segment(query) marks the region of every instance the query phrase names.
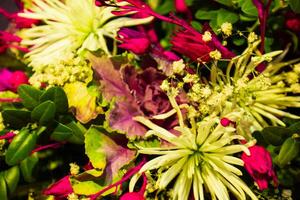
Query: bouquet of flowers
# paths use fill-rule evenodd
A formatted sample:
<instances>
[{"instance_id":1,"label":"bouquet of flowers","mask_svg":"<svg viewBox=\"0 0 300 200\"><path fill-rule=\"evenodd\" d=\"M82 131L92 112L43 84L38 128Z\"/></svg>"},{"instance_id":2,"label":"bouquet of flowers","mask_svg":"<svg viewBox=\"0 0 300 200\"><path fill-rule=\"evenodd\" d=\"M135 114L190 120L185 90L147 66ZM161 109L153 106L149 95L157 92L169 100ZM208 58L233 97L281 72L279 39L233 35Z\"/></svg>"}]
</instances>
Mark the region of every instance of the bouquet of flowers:
<instances>
[{"instance_id":1,"label":"bouquet of flowers","mask_svg":"<svg viewBox=\"0 0 300 200\"><path fill-rule=\"evenodd\" d=\"M0 32L0 199L48 199L89 200L102 199L140 200L146 199L213 200L280 199L284 200L299 199L300 161L299 153L300 147L300 52L298 48L300 33L300 5L298 0L147 0L15 0L18 12L10 12L0 7L0 13L10 21L8 27Z\"/></svg>"}]
</instances>

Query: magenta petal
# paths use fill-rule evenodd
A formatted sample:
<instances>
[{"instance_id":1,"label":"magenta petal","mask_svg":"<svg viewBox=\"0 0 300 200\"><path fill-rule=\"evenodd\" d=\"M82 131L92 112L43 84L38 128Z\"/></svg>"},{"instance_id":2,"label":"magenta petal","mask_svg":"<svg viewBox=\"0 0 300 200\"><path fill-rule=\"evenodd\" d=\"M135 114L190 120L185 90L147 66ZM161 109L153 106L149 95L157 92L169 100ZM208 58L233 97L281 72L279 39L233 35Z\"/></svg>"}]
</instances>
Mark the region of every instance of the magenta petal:
<instances>
[{"instance_id":1,"label":"magenta petal","mask_svg":"<svg viewBox=\"0 0 300 200\"><path fill-rule=\"evenodd\" d=\"M66 176L61 179L53 184L42 192L44 193L42 194L47 195L53 195L59 197L64 197L71 193L73 193L73 189L70 180L70 176Z\"/></svg>"}]
</instances>

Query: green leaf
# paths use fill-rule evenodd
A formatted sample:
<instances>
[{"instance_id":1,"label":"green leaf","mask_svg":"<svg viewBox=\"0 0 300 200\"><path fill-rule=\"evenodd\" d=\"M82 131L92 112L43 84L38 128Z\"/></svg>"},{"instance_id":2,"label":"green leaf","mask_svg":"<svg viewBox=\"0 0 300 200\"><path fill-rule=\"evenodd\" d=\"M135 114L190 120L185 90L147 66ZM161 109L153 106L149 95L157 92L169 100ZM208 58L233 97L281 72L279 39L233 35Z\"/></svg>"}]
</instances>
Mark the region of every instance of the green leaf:
<instances>
[{"instance_id":1,"label":"green leaf","mask_svg":"<svg viewBox=\"0 0 300 200\"><path fill-rule=\"evenodd\" d=\"M227 10L223 9L219 9L218 11L217 18L217 25L220 26L224 23L227 22L231 23L233 24L239 20L239 16L236 14Z\"/></svg>"},{"instance_id":2,"label":"green leaf","mask_svg":"<svg viewBox=\"0 0 300 200\"><path fill-rule=\"evenodd\" d=\"M79 144L83 144L84 142L85 137L84 139L84 137L86 130L84 126L78 122L73 121L69 123L66 126L71 129L72 129L72 131L73 135L69 138L67 140L72 143Z\"/></svg>"},{"instance_id":3,"label":"green leaf","mask_svg":"<svg viewBox=\"0 0 300 200\"><path fill-rule=\"evenodd\" d=\"M31 114L32 119L38 121L41 125L45 125L52 121L53 120L55 116L56 108L55 103L49 100L48 100L44 102L38 105L38 106L34 108Z\"/></svg>"},{"instance_id":4,"label":"green leaf","mask_svg":"<svg viewBox=\"0 0 300 200\"><path fill-rule=\"evenodd\" d=\"M37 164L39 159L38 158L37 154L34 154L29 157L28 157L22 161L21 160L20 167L24 180L27 182L32 182L36 179L33 176L33 170L36 165Z\"/></svg>"},{"instance_id":5,"label":"green leaf","mask_svg":"<svg viewBox=\"0 0 300 200\"><path fill-rule=\"evenodd\" d=\"M234 44L238 46L240 46L246 43L246 39L244 38L234 38L233 41Z\"/></svg>"},{"instance_id":6,"label":"green leaf","mask_svg":"<svg viewBox=\"0 0 300 200\"><path fill-rule=\"evenodd\" d=\"M67 126L60 123L58 125L53 132L50 137L51 137L51 139L58 141L64 141L69 138L73 135L73 132L71 128L67 127Z\"/></svg>"},{"instance_id":7,"label":"green leaf","mask_svg":"<svg viewBox=\"0 0 300 200\"><path fill-rule=\"evenodd\" d=\"M286 139L281 148L279 154L275 159L277 164L281 167L283 167L286 165L295 158L297 157L300 149L300 143L296 141L296 140L291 137L287 138L289 139Z\"/></svg>"},{"instance_id":8,"label":"green leaf","mask_svg":"<svg viewBox=\"0 0 300 200\"><path fill-rule=\"evenodd\" d=\"M247 21L245 22L252 21L256 21L257 20L257 16L251 16L240 14L239 13L239 17L241 21Z\"/></svg>"},{"instance_id":9,"label":"green leaf","mask_svg":"<svg viewBox=\"0 0 300 200\"><path fill-rule=\"evenodd\" d=\"M7 188L5 180L3 174L3 172L1 172L0 175L0 198L1 200L5 200L9 199L7 197Z\"/></svg>"},{"instance_id":10,"label":"green leaf","mask_svg":"<svg viewBox=\"0 0 300 200\"><path fill-rule=\"evenodd\" d=\"M81 195L90 195L94 194L98 192L102 189L104 188L104 187L92 181L86 181L80 182L76 180L71 180L72 187L74 191L74 193Z\"/></svg>"},{"instance_id":11,"label":"green leaf","mask_svg":"<svg viewBox=\"0 0 300 200\"><path fill-rule=\"evenodd\" d=\"M202 24L197 21L192 21L191 24L193 27L194 28L198 31L201 31L202 29Z\"/></svg>"},{"instance_id":12,"label":"green leaf","mask_svg":"<svg viewBox=\"0 0 300 200\"><path fill-rule=\"evenodd\" d=\"M31 134L31 133L28 132L28 130L23 130L14 137L6 152L5 156L5 160L8 165L15 165L26 158L34 148L36 144L37 136L37 135L35 132Z\"/></svg>"},{"instance_id":13,"label":"green leaf","mask_svg":"<svg viewBox=\"0 0 300 200\"><path fill-rule=\"evenodd\" d=\"M96 128L92 127L87 131L87 132L85 135L85 151L91 162L94 168L103 169L105 168L106 164L106 154L104 150L103 149L103 136Z\"/></svg>"},{"instance_id":14,"label":"green leaf","mask_svg":"<svg viewBox=\"0 0 300 200\"><path fill-rule=\"evenodd\" d=\"M284 142L286 138L292 135L293 133L290 129L282 127L278 127L274 126L275 127L270 126L272 127L267 127L262 130L262 134L266 142L275 146L279 146L280 145Z\"/></svg>"},{"instance_id":15,"label":"green leaf","mask_svg":"<svg viewBox=\"0 0 300 200\"><path fill-rule=\"evenodd\" d=\"M233 5L232 0L214 0L217 2L224 5L231 7Z\"/></svg>"},{"instance_id":16,"label":"green leaf","mask_svg":"<svg viewBox=\"0 0 300 200\"><path fill-rule=\"evenodd\" d=\"M44 102L45 101L50 100L55 103L57 112L60 113L66 113L68 110L68 100L66 95L64 91L61 87L52 87L48 89L44 92L40 98L40 102Z\"/></svg>"},{"instance_id":17,"label":"green leaf","mask_svg":"<svg viewBox=\"0 0 300 200\"><path fill-rule=\"evenodd\" d=\"M250 16L254 16L256 17L258 16L258 12L257 9L252 2L252 0L244 0L243 2L242 0L242 4L241 8L244 13Z\"/></svg>"},{"instance_id":18,"label":"green leaf","mask_svg":"<svg viewBox=\"0 0 300 200\"><path fill-rule=\"evenodd\" d=\"M174 5L172 1L165 1L164 3L157 7L157 9L155 11L162 15L170 13L173 9L174 11Z\"/></svg>"},{"instance_id":19,"label":"green leaf","mask_svg":"<svg viewBox=\"0 0 300 200\"><path fill-rule=\"evenodd\" d=\"M29 85L22 85L18 87L18 93L20 97L22 100L22 104L27 108L31 110L39 104L39 100L42 93L43 92Z\"/></svg>"},{"instance_id":20,"label":"green leaf","mask_svg":"<svg viewBox=\"0 0 300 200\"><path fill-rule=\"evenodd\" d=\"M299 14L300 12L300 1L298 0L290 0L288 1L291 8L294 12Z\"/></svg>"},{"instance_id":21,"label":"green leaf","mask_svg":"<svg viewBox=\"0 0 300 200\"><path fill-rule=\"evenodd\" d=\"M214 11L202 10L198 10L195 15L196 18L202 20L210 20L214 18L216 18L218 11Z\"/></svg>"},{"instance_id":22,"label":"green leaf","mask_svg":"<svg viewBox=\"0 0 300 200\"><path fill-rule=\"evenodd\" d=\"M17 129L19 129L27 125L31 120L31 113L30 111L20 110L14 110L16 109L8 110L10 109L2 111L2 115L4 122L4 124L14 128Z\"/></svg>"},{"instance_id":23,"label":"green leaf","mask_svg":"<svg viewBox=\"0 0 300 200\"><path fill-rule=\"evenodd\" d=\"M8 193L11 194L14 192L17 187L19 180L20 176L19 167L17 166L15 166L7 170L3 173L3 176L7 185Z\"/></svg>"},{"instance_id":24,"label":"green leaf","mask_svg":"<svg viewBox=\"0 0 300 200\"><path fill-rule=\"evenodd\" d=\"M297 122L288 127L288 129L292 131L294 133L300 133L300 121L298 122Z\"/></svg>"}]
</instances>

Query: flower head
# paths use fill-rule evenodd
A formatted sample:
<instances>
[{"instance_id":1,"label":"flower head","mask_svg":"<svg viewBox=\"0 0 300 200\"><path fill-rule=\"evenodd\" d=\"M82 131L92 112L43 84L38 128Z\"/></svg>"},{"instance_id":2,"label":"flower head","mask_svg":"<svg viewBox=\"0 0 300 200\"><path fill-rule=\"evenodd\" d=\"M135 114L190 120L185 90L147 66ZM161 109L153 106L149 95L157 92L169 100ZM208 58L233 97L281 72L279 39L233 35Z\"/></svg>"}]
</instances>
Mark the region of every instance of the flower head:
<instances>
[{"instance_id":1,"label":"flower head","mask_svg":"<svg viewBox=\"0 0 300 200\"><path fill-rule=\"evenodd\" d=\"M70 194L73 193L73 189L70 180L70 176L66 176L61 179L53 184L42 192L44 193L42 194L47 195L53 195L57 197L57 198L61 198L66 197Z\"/></svg>"},{"instance_id":2,"label":"flower head","mask_svg":"<svg viewBox=\"0 0 300 200\"><path fill-rule=\"evenodd\" d=\"M272 58L282 53L282 51L276 51L262 55L252 56L259 43L257 40L245 50L243 54L232 59L229 63L225 73L214 65L211 70L210 81L208 85L200 81L192 87L188 95L192 101L198 102L200 111L202 116L210 114L218 115L224 113L237 109L242 111L244 115L237 125L238 132L241 133L247 130L241 126L252 123L252 130L259 130L271 124L285 126L284 122L281 121L280 117L287 117L297 119L300 117L282 110L288 107L300 107L300 101L299 96L290 96L291 93L297 94L299 91L297 86L300 74L293 70L288 72L283 72L279 70L298 61L297 59L289 62L281 62L280 57L272 62ZM255 70L262 62L269 62L263 72L259 73ZM211 92L207 96L207 86Z\"/></svg>"},{"instance_id":3,"label":"flower head","mask_svg":"<svg viewBox=\"0 0 300 200\"><path fill-rule=\"evenodd\" d=\"M194 61L202 62L206 62L211 60L210 53L211 52L215 50L219 51L221 55L221 58L231 58L235 55L234 54L228 51L218 40L215 34L213 34L209 31L205 31L203 35L197 32L188 30L186 30L182 31L176 32L172 38L171 42L173 46L172 49L177 52L182 54L188 57Z\"/></svg>"},{"instance_id":4,"label":"flower head","mask_svg":"<svg viewBox=\"0 0 300 200\"><path fill-rule=\"evenodd\" d=\"M0 91L10 90L14 92L16 92L19 85L28 83L28 78L26 74L22 71L15 71L13 72L9 70L4 68L5 69L0 69Z\"/></svg>"},{"instance_id":5,"label":"flower head","mask_svg":"<svg viewBox=\"0 0 300 200\"><path fill-rule=\"evenodd\" d=\"M249 147L250 155L246 155L244 152L241 157L245 164L244 166L247 171L251 176L257 184L260 190L264 190L268 188L268 182L272 179L275 185L279 184L278 183L277 177L273 168L272 163L272 159L270 154L264 147L256 145Z\"/></svg>"},{"instance_id":6,"label":"flower head","mask_svg":"<svg viewBox=\"0 0 300 200\"><path fill-rule=\"evenodd\" d=\"M118 9L117 7L103 5L99 7L95 5L95 0L67 0L63 2L59 0L48 1L38 0L34 0L29 12L28 10L18 15L22 17L41 20L44 24L23 31L21 35L23 39L22 44L30 46L31 52L25 55L29 58L30 66L44 66L49 64L53 64L70 57L70 55L74 53L78 55L82 53L85 49L93 51L100 49L104 51L107 54L111 54L106 44L105 37L115 38L117 31L122 27L135 25L149 22L153 18L132 19L134 18L124 17L113 19L115 16L111 12Z\"/></svg>"},{"instance_id":7,"label":"flower head","mask_svg":"<svg viewBox=\"0 0 300 200\"><path fill-rule=\"evenodd\" d=\"M22 47L18 45L17 44L21 42L21 38L8 32L0 30L0 53L2 53L6 51L6 50L10 48L14 48L20 50L24 52L25 52L29 51L27 49Z\"/></svg>"},{"instance_id":8,"label":"flower head","mask_svg":"<svg viewBox=\"0 0 300 200\"><path fill-rule=\"evenodd\" d=\"M149 48L151 43L147 36L141 32L126 28L122 28L118 33L119 36L118 39L123 42L122 43L119 47L131 51L136 54L142 54L146 53Z\"/></svg>"},{"instance_id":9,"label":"flower head","mask_svg":"<svg viewBox=\"0 0 300 200\"><path fill-rule=\"evenodd\" d=\"M176 136L170 132L147 119L143 117L135 117L135 119L149 128L148 135L154 135L172 144L167 147L158 147L152 148L137 146L140 154L157 155L159 156L151 160L144 165L138 173L146 172L157 169L158 177L156 181L156 185L157 189L165 189L175 178L173 189L173 199L188 200L191 189L195 200L199 199L203 200L205 192L209 192L213 200L214 199L230 200L228 190L232 192L238 199L246 199L245 192L253 199L257 199L256 197L242 180L237 176L242 175L240 170L233 165L243 166L243 161L233 156L234 153L243 151L250 154L246 146L232 143L234 139L242 139L243 137L235 134L235 128L221 126L219 117L208 117L198 122L190 120L191 128L184 123L181 112L174 98L169 95L171 104L177 112L180 125L174 128L181 133L180 136ZM130 191L132 191L139 175L137 175L131 179L130 186ZM239 116L239 113L232 113L226 116L226 117L233 121Z\"/></svg>"},{"instance_id":10,"label":"flower head","mask_svg":"<svg viewBox=\"0 0 300 200\"><path fill-rule=\"evenodd\" d=\"M185 1L186 0L174 0L175 7L177 12L185 13L189 11L189 10Z\"/></svg>"},{"instance_id":11,"label":"flower head","mask_svg":"<svg viewBox=\"0 0 300 200\"><path fill-rule=\"evenodd\" d=\"M223 33L227 36L230 36L232 33L232 28L233 28L231 23L227 22L226 22L221 25L221 29L222 33Z\"/></svg>"}]
</instances>

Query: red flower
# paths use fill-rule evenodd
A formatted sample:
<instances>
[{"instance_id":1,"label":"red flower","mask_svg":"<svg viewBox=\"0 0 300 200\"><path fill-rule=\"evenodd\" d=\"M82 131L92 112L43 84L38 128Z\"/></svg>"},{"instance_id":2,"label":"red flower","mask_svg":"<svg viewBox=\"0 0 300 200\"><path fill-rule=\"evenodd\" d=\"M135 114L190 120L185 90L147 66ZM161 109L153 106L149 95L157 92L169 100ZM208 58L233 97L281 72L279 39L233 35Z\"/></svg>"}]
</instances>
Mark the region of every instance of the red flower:
<instances>
[{"instance_id":1,"label":"red flower","mask_svg":"<svg viewBox=\"0 0 300 200\"><path fill-rule=\"evenodd\" d=\"M28 28L32 27L33 24L35 24L39 23L39 20L26 18L19 16L19 13L25 12L23 10L19 12L15 13L10 13L5 10L2 8L0 8L0 14L1 14L9 20L11 20L16 26L16 28Z\"/></svg>"},{"instance_id":2,"label":"red flower","mask_svg":"<svg viewBox=\"0 0 300 200\"><path fill-rule=\"evenodd\" d=\"M278 180L272 165L272 159L270 154L264 147L256 145L250 147L249 150L251 154L248 157L244 152L241 157L244 162L244 166L246 170L254 180L257 184L260 190L264 190L268 188L268 181L273 180L274 185L277 186L278 182Z\"/></svg>"},{"instance_id":3,"label":"red flower","mask_svg":"<svg viewBox=\"0 0 300 200\"><path fill-rule=\"evenodd\" d=\"M11 91L16 92L19 85L28 83L28 78L26 74L22 71L17 71L13 72L7 69L0 69L0 91L11 90Z\"/></svg>"},{"instance_id":4,"label":"red flower","mask_svg":"<svg viewBox=\"0 0 300 200\"><path fill-rule=\"evenodd\" d=\"M173 46L172 49L173 50L188 57L194 61L201 61L199 60L206 62L210 60L209 53L209 52L213 51L213 50L207 43L202 40L202 34L200 34L200 33L196 35L196 33L186 30L184 31L180 31L175 34L172 39L171 42Z\"/></svg>"},{"instance_id":5,"label":"red flower","mask_svg":"<svg viewBox=\"0 0 300 200\"><path fill-rule=\"evenodd\" d=\"M55 199L64 199L64 197L65 197L69 196L67 195L73 193L73 189L70 180L70 176L66 176L61 179L53 184L45 190L43 192L44 195L53 195L57 198Z\"/></svg>"},{"instance_id":6,"label":"red flower","mask_svg":"<svg viewBox=\"0 0 300 200\"><path fill-rule=\"evenodd\" d=\"M298 14L296 14L292 12L288 12L285 16L286 20L285 21L285 26L289 29L297 33L300 33L300 15Z\"/></svg>"},{"instance_id":7,"label":"red flower","mask_svg":"<svg viewBox=\"0 0 300 200\"><path fill-rule=\"evenodd\" d=\"M179 12L184 13L189 12L188 8L186 4L185 0L174 0L175 8L177 12Z\"/></svg>"},{"instance_id":8,"label":"red flower","mask_svg":"<svg viewBox=\"0 0 300 200\"><path fill-rule=\"evenodd\" d=\"M130 192L126 193L122 196L121 196L120 200L145 200L144 194L146 189L147 183L147 179L145 174L143 174L143 184L139 192Z\"/></svg>"},{"instance_id":9,"label":"red flower","mask_svg":"<svg viewBox=\"0 0 300 200\"><path fill-rule=\"evenodd\" d=\"M0 31L0 53L6 52L5 51L9 48L15 48L24 52L28 52L28 49L26 48L24 48L14 44L12 43L17 43L21 42L21 38L10 33L5 31Z\"/></svg>"},{"instance_id":10,"label":"red flower","mask_svg":"<svg viewBox=\"0 0 300 200\"><path fill-rule=\"evenodd\" d=\"M203 35L195 30L191 30L187 29L183 31L176 32L174 36L172 38L171 42L173 46L172 49L175 51L188 57L194 61L207 62L211 60L210 56L209 55L210 52L216 50L216 49L221 52L222 56L222 58L231 58L235 56L235 54L230 51L225 47L220 42L217 37L208 26L204 26L204 30L210 32L212 37L211 41L203 41L202 37Z\"/></svg>"},{"instance_id":11,"label":"red flower","mask_svg":"<svg viewBox=\"0 0 300 200\"><path fill-rule=\"evenodd\" d=\"M119 30L118 35L119 35L118 39L123 42L119 47L127 50L131 51L136 54L142 54L146 53L150 46L150 42L147 36L141 32L131 29L127 28L123 28Z\"/></svg>"}]
</instances>

